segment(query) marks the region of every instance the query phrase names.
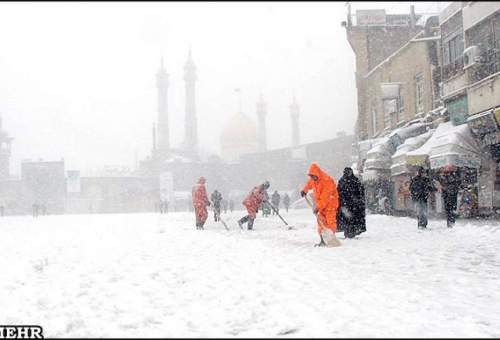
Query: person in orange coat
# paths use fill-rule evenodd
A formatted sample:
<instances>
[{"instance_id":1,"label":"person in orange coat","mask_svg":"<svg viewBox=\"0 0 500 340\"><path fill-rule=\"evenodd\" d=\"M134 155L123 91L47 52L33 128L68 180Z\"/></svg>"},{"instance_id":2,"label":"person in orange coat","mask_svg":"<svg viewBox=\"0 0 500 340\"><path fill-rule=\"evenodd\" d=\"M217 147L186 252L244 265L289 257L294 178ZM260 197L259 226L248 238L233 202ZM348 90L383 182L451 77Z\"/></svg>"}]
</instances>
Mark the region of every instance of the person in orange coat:
<instances>
[{"instance_id":1,"label":"person in orange coat","mask_svg":"<svg viewBox=\"0 0 500 340\"><path fill-rule=\"evenodd\" d=\"M266 190L269 188L270 184L267 180L264 183L260 185L253 188L242 203L246 207L248 214L239 220L238 223L241 229L244 223L248 222L247 226L248 230L252 230L254 221L259 208L263 202L267 202L267 194Z\"/></svg>"},{"instance_id":2,"label":"person in orange coat","mask_svg":"<svg viewBox=\"0 0 500 340\"><path fill-rule=\"evenodd\" d=\"M199 179L196 185L192 189L192 200L193 206L195 210L196 222L196 229L203 230L203 227L208 217L207 206L210 206L210 202L208 198L205 186L206 179L202 176Z\"/></svg>"},{"instance_id":3,"label":"person in orange coat","mask_svg":"<svg viewBox=\"0 0 500 340\"><path fill-rule=\"evenodd\" d=\"M324 228L328 228L334 233L336 232L337 224L336 216L339 205L339 198L336 184L334 179L321 169L317 163L312 163L307 174L310 178L301 192L301 196L304 198L309 190L313 190L315 202L315 207L314 212L318 218L318 225L317 230L322 241L317 246L325 246L322 233Z\"/></svg>"}]
</instances>

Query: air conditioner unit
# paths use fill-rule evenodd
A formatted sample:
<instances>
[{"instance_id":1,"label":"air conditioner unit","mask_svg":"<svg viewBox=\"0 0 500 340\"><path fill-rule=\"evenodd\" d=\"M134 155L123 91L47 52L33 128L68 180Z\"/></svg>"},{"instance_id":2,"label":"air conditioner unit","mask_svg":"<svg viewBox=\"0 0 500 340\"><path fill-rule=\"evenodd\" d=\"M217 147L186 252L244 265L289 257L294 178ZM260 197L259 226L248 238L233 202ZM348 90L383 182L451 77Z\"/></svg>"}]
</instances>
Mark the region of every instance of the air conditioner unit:
<instances>
[{"instance_id":1,"label":"air conditioner unit","mask_svg":"<svg viewBox=\"0 0 500 340\"><path fill-rule=\"evenodd\" d=\"M480 62L481 60L479 47L475 45L474 45L467 48L463 51L464 63L464 69L466 69Z\"/></svg>"}]
</instances>

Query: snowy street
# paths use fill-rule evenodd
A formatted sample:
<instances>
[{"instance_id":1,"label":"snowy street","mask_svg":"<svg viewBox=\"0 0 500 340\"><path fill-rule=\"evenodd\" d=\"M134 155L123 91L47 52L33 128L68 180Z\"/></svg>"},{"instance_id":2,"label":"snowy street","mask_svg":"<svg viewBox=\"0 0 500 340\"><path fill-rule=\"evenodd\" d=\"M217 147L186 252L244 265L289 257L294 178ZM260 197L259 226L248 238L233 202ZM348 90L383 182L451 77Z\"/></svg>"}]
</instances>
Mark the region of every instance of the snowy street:
<instances>
[{"instance_id":1,"label":"snowy street","mask_svg":"<svg viewBox=\"0 0 500 340\"><path fill-rule=\"evenodd\" d=\"M40 324L46 337L318 337L500 337L500 290L500 225L497 221L481 222L458 220L454 229L447 229L443 220L430 220L429 231L418 231L414 219L372 215L367 218L367 232L352 240L345 240L341 233L337 234L343 246L338 248L313 248L318 239L311 211L303 209L282 214L297 230L286 230L277 216L262 218L260 212L253 231L240 231L236 223L242 212L222 215L232 230L227 231L210 216L203 232L195 230L192 213L153 214L83 215L43 216L35 220L29 216L0 218L1 275L0 280L0 318L3 324Z\"/></svg>"}]
</instances>

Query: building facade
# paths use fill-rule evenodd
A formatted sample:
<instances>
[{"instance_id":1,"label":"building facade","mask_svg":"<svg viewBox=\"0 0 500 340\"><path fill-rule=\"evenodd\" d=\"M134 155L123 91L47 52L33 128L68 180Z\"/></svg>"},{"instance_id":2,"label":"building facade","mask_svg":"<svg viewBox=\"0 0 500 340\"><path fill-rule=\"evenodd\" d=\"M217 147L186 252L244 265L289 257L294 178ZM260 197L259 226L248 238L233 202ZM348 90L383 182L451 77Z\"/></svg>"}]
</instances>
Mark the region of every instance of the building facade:
<instances>
[{"instance_id":1,"label":"building facade","mask_svg":"<svg viewBox=\"0 0 500 340\"><path fill-rule=\"evenodd\" d=\"M410 27L414 29L395 29L399 34L396 39L392 34L370 40L372 26L387 26L387 18L382 11L365 11L356 15L358 21L366 30L360 29L348 21L343 23L347 30L347 37L356 54L356 79L358 87L357 154L358 169L365 183L374 185L375 192L369 194L376 202L377 196L389 196L393 209L411 209L408 204L408 187L409 180L417 166L429 168L431 176L438 180L454 172L461 174L462 188L459 197L459 211L463 197L470 197L468 207L478 213L490 213L500 207L499 159L500 155L500 86L499 80L500 2L453 2L436 15L424 16L415 15L412 10L409 16L415 19ZM371 60L380 59L380 54L366 48L372 43L393 50L376 65ZM438 213L443 211L439 192L431 198L430 209ZM405 33L413 35L405 40Z\"/></svg>"}]
</instances>

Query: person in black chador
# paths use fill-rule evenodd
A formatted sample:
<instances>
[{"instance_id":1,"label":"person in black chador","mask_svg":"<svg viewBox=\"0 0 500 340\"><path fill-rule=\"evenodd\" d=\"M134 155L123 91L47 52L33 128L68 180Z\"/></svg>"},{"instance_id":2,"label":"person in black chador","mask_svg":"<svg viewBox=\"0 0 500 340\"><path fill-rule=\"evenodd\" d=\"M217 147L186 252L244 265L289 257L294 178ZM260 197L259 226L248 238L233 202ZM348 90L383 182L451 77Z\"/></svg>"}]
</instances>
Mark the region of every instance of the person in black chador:
<instances>
[{"instance_id":1,"label":"person in black chador","mask_svg":"<svg viewBox=\"0 0 500 340\"><path fill-rule=\"evenodd\" d=\"M457 198L461 183L460 175L457 169L457 171L442 173L439 177L439 181L441 185L442 191L442 196L447 217L447 227L452 228L455 222L455 211L457 208Z\"/></svg>"},{"instance_id":2,"label":"person in black chador","mask_svg":"<svg viewBox=\"0 0 500 340\"><path fill-rule=\"evenodd\" d=\"M346 238L352 238L366 231L365 212L365 198L364 187L358 178L353 173L352 168L346 167L343 174L338 183L337 189L338 188L340 208L337 217L340 230L343 230Z\"/></svg>"},{"instance_id":3,"label":"person in black chador","mask_svg":"<svg viewBox=\"0 0 500 340\"><path fill-rule=\"evenodd\" d=\"M215 222L219 221L221 212L221 206L222 196L220 192L219 193L217 189L211 194L211 200L213 204L214 214L214 218Z\"/></svg>"},{"instance_id":4,"label":"person in black chador","mask_svg":"<svg viewBox=\"0 0 500 340\"><path fill-rule=\"evenodd\" d=\"M418 229L426 229L428 221L427 215L428 217L427 201L430 193L437 191L430 178L425 175L425 171L423 167L418 168L417 176L411 179L410 187L410 191L412 198L416 205L417 214L418 218Z\"/></svg>"}]
</instances>

